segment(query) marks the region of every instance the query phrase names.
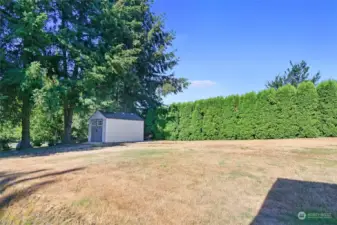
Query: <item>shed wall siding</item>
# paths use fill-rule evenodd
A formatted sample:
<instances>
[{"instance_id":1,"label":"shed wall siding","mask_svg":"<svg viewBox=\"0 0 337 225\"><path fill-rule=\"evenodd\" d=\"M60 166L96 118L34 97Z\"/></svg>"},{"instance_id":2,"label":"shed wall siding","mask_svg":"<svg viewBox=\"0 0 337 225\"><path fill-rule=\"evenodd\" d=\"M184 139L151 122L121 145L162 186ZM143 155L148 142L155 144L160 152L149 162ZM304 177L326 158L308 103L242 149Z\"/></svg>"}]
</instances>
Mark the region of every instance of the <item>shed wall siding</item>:
<instances>
[{"instance_id":1,"label":"shed wall siding","mask_svg":"<svg viewBox=\"0 0 337 225\"><path fill-rule=\"evenodd\" d=\"M144 121L128 120L110 119L106 119L106 125L105 142L126 142L143 141L144 139Z\"/></svg>"}]
</instances>

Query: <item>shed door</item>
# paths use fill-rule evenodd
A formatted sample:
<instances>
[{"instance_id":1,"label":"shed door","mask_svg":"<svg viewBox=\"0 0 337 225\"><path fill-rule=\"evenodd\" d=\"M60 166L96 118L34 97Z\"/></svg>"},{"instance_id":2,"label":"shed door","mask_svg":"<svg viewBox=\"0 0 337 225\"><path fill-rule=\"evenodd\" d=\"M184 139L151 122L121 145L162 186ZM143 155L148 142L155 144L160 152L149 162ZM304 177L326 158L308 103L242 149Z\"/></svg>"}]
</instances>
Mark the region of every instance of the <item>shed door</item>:
<instances>
[{"instance_id":1,"label":"shed door","mask_svg":"<svg viewBox=\"0 0 337 225\"><path fill-rule=\"evenodd\" d=\"M94 119L92 120L91 121L91 142L102 142L103 124L103 120L99 119Z\"/></svg>"}]
</instances>

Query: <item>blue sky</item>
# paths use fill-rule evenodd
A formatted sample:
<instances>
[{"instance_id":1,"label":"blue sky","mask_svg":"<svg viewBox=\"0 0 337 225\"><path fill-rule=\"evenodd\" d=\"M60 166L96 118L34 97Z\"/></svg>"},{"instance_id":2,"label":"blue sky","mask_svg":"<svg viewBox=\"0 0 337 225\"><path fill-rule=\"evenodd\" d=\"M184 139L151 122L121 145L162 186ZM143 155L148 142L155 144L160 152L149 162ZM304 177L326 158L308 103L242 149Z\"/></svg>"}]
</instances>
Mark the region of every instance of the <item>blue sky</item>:
<instances>
[{"instance_id":1,"label":"blue sky","mask_svg":"<svg viewBox=\"0 0 337 225\"><path fill-rule=\"evenodd\" d=\"M165 14L166 22L166 28L176 32L176 38L174 45L181 62L175 69L176 76L188 78L192 83L189 89L177 95L171 95L164 99L165 103L192 101L204 98L234 94L239 94L264 89L266 81L274 78L276 74L282 73L289 65L289 61L298 62L303 59L311 66L312 73L321 71L322 79L337 78L337 1L332 0L186 0L155 0L152 10L158 14Z\"/></svg>"}]
</instances>

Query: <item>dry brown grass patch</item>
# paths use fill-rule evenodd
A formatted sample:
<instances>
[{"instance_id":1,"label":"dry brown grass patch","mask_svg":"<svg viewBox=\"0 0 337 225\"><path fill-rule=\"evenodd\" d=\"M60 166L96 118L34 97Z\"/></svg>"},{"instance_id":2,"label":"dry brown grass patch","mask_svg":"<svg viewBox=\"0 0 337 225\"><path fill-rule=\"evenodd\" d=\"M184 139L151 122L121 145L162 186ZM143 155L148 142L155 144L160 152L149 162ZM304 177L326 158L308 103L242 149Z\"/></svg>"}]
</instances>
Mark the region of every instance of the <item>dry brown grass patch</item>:
<instances>
[{"instance_id":1,"label":"dry brown grass patch","mask_svg":"<svg viewBox=\"0 0 337 225\"><path fill-rule=\"evenodd\" d=\"M333 213L337 211L337 189L334 185L337 181L337 160L336 151L337 139L310 139L304 140L236 141L161 142L136 143L123 146L108 147L98 151L74 152L42 157L0 159L1 166L0 173L0 224L153 224L286 224L296 224L298 210L327 211Z\"/></svg>"}]
</instances>

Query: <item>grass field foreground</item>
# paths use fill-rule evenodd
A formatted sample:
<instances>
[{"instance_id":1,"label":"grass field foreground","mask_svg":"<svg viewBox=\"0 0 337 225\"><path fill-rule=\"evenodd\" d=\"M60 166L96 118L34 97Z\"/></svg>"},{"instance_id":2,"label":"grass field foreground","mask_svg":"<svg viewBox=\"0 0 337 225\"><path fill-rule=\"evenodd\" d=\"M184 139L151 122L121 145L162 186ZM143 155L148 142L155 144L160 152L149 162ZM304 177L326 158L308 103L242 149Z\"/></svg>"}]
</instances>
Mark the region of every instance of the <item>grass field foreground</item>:
<instances>
[{"instance_id":1,"label":"grass field foreground","mask_svg":"<svg viewBox=\"0 0 337 225\"><path fill-rule=\"evenodd\" d=\"M0 224L157 224L303 224L334 224L337 217L337 139L331 138L316 139L233 141L151 142L128 144L122 146L108 147L91 151L78 151L44 156L20 158L16 157L0 157ZM302 221L297 216L300 211L312 213L324 213L328 218L307 218Z\"/></svg>"}]
</instances>

